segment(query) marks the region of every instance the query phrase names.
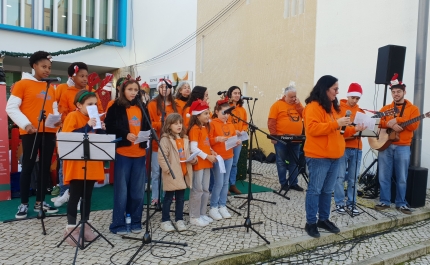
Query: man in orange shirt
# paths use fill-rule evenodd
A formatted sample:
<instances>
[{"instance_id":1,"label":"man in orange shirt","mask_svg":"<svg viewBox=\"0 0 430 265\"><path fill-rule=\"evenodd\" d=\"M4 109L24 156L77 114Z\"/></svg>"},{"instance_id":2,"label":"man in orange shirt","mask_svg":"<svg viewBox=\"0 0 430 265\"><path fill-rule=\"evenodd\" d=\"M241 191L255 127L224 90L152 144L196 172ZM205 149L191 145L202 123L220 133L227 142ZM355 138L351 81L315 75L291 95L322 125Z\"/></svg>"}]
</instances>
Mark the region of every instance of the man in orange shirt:
<instances>
[{"instance_id":1,"label":"man in orange shirt","mask_svg":"<svg viewBox=\"0 0 430 265\"><path fill-rule=\"evenodd\" d=\"M359 214L359 213L355 206L356 202L357 183L357 179L361 162L362 152L362 142L360 137L345 137L345 154L340 158L339 165L339 171L336 183L334 189L334 198L336 206L336 212L340 214L345 214L347 209L353 215ZM357 104L361 97L363 92L362 87L356 83L351 83L347 93L347 99L340 100L340 116L345 116L348 109L351 113L350 120L353 121L357 112L363 112ZM345 207L345 199L344 182L347 181L347 193L346 210Z\"/></svg>"},{"instance_id":2,"label":"man in orange shirt","mask_svg":"<svg viewBox=\"0 0 430 265\"><path fill-rule=\"evenodd\" d=\"M382 210L390 208L391 188L392 175L395 171L396 195L395 203L398 210L405 214L411 214L411 210L407 205L405 198L406 192L406 182L408 174L408 170L410 159L410 147L414 131L419 127L419 121L403 127L402 128L401 123L419 116L419 109L409 101L404 98L406 85L397 80L397 74L395 74L391 81L390 89L393 99L392 103L383 107L380 111L383 112L394 107L399 110L399 114L394 114L394 117L384 116L380 122L380 127L385 128L390 128L399 133L400 140L392 143L387 149L379 152L378 160L379 164L378 174L380 186L380 204L374 206L376 210Z\"/></svg>"},{"instance_id":3,"label":"man in orange shirt","mask_svg":"<svg viewBox=\"0 0 430 265\"><path fill-rule=\"evenodd\" d=\"M302 113L304 108L300 102L296 94L296 88L292 85L291 85L284 89L284 96L271 106L268 118L268 127L271 135L283 135L287 134L292 135L301 135L303 130ZM294 158L292 152L297 157L299 157L300 147L300 142L288 142L286 146L282 143L272 140L276 154L276 163L279 181L283 189L287 189L287 183L290 188L299 191L303 191L304 189L298 185L298 170L296 161ZM289 177L287 181L286 175L287 169L289 173Z\"/></svg>"}]
</instances>

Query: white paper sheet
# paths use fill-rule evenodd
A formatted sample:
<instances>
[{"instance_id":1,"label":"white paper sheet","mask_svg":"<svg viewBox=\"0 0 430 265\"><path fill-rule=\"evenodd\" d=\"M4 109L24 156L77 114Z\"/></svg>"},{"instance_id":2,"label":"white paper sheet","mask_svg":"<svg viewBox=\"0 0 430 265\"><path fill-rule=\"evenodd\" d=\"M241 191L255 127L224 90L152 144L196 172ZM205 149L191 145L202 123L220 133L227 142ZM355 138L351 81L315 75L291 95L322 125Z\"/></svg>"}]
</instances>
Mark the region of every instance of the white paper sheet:
<instances>
[{"instance_id":1,"label":"white paper sheet","mask_svg":"<svg viewBox=\"0 0 430 265\"><path fill-rule=\"evenodd\" d=\"M55 124L61 121L61 114L56 115L54 114L49 114L45 122L45 126L51 128L56 128Z\"/></svg>"},{"instance_id":2,"label":"white paper sheet","mask_svg":"<svg viewBox=\"0 0 430 265\"><path fill-rule=\"evenodd\" d=\"M245 141L249 139L249 136L247 132L246 131L242 131L240 134L239 138L241 141Z\"/></svg>"},{"instance_id":3,"label":"white paper sheet","mask_svg":"<svg viewBox=\"0 0 430 265\"><path fill-rule=\"evenodd\" d=\"M236 144L238 140L238 138L235 134L235 136L233 136L227 139L226 143L225 141L225 146L226 150L228 150L235 147L238 144Z\"/></svg>"},{"instance_id":4,"label":"white paper sheet","mask_svg":"<svg viewBox=\"0 0 430 265\"><path fill-rule=\"evenodd\" d=\"M367 115L360 112L357 112L355 117L354 122L356 124L364 124L365 127L367 127L367 129L372 131L374 129L375 123L375 119L370 117Z\"/></svg>"},{"instance_id":5,"label":"white paper sheet","mask_svg":"<svg viewBox=\"0 0 430 265\"><path fill-rule=\"evenodd\" d=\"M224 162L223 158L219 155L217 155L216 158L218 162L220 170L220 173L226 173L225 165Z\"/></svg>"},{"instance_id":6,"label":"white paper sheet","mask_svg":"<svg viewBox=\"0 0 430 265\"><path fill-rule=\"evenodd\" d=\"M191 156L187 159L179 162L185 162L183 163L187 162L191 162L196 156L197 158L197 155L201 153L201 149L200 151L194 153L190 155Z\"/></svg>"},{"instance_id":7,"label":"white paper sheet","mask_svg":"<svg viewBox=\"0 0 430 265\"><path fill-rule=\"evenodd\" d=\"M100 117L98 111L97 105L90 105L92 106L87 106L87 109L88 115L90 119L95 118L96 120L96 126L93 127L93 129L100 129L102 128L101 123Z\"/></svg>"},{"instance_id":8,"label":"white paper sheet","mask_svg":"<svg viewBox=\"0 0 430 265\"><path fill-rule=\"evenodd\" d=\"M137 144L143 142L149 141L150 137L150 130L146 130L148 131L140 131L138 135L137 134L137 138L134 143L135 144Z\"/></svg>"}]
</instances>

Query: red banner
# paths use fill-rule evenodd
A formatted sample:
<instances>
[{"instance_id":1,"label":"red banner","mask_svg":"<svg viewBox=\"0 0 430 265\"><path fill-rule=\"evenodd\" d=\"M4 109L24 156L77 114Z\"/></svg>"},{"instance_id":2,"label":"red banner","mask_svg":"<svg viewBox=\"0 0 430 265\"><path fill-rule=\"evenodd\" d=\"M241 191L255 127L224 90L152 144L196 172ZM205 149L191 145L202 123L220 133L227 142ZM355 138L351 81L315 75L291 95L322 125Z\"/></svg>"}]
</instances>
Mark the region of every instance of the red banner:
<instances>
[{"instance_id":1,"label":"red banner","mask_svg":"<svg viewBox=\"0 0 430 265\"><path fill-rule=\"evenodd\" d=\"M6 102L6 84L0 84L0 145L0 201L7 200L11 200L10 178L9 161L9 147L8 124L8 119L7 114L5 110Z\"/></svg>"}]
</instances>

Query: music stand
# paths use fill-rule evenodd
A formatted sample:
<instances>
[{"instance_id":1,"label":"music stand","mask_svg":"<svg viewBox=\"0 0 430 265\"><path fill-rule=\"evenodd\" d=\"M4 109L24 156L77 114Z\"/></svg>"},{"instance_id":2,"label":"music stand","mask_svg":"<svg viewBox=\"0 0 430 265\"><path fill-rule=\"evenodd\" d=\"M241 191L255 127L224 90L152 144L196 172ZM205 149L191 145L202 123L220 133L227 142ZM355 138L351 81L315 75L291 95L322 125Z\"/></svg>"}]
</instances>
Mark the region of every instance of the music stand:
<instances>
[{"instance_id":1,"label":"music stand","mask_svg":"<svg viewBox=\"0 0 430 265\"><path fill-rule=\"evenodd\" d=\"M115 148L116 146L115 141L116 135L89 134L85 133L67 133L61 132L57 134L58 152L61 160L84 161L84 189L83 193L86 194L87 161L113 161L115 158ZM57 246L58 247L69 237L76 243L76 249L73 264L76 262L77 254L79 249L84 250L96 240L100 237L113 247L115 246L86 220L85 215L85 209L86 199L83 195L82 200L81 218L77 225L65 236ZM85 224L92 228L97 235L97 237L86 245L85 246L84 237ZM81 225L79 236L77 241L70 235Z\"/></svg>"},{"instance_id":2,"label":"music stand","mask_svg":"<svg viewBox=\"0 0 430 265\"><path fill-rule=\"evenodd\" d=\"M249 98L242 99L247 101L247 105L250 116L250 123L254 123L253 119L253 115L256 101L259 99L257 98L253 98L255 99ZM257 143L257 148L260 149L258 141L257 135L255 135L256 145ZM253 100L253 102L252 111L249 104L249 100ZM255 175L258 175L263 176L262 174L258 173L250 172ZM249 166L247 171L248 175L250 170L251 172L251 169ZM252 153L252 149L250 149L249 154L250 156Z\"/></svg>"}]
</instances>

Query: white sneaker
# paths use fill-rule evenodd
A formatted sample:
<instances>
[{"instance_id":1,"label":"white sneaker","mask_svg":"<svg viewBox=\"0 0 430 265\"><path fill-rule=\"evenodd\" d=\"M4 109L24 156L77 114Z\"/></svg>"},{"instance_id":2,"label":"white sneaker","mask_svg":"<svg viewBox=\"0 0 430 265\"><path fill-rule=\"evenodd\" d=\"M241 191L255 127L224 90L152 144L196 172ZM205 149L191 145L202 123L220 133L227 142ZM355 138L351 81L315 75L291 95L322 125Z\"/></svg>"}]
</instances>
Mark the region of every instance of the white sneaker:
<instances>
[{"instance_id":1,"label":"white sneaker","mask_svg":"<svg viewBox=\"0 0 430 265\"><path fill-rule=\"evenodd\" d=\"M55 203L55 201L61 197L62 196L59 196L51 198L51 201Z\"/></svg>"},{"instance_id":2,"label":"white sneaker","mask_svg":"<svg viewBox=\"0 0 430 265\"><path fill-rule=\"evenodd\" d=\"M215 220L221 220L223 217L219 212L218 208L210 208L209 212L209 216Z\"/></svg>"},{"instance_id":3,"label":"white sneaker","mask_svg":"<svg viewBox=\"0 0 430 265\"><path fill-rule=\"evenodd\" d=\"M228 219L232 217L230 213L228 212L227 207L223 206L225 207L220 207L219 210L219 212L223 218Z\"/></svg>"},{"instance_id":4,"label":"white sneaker","mask_svg":"<svg viewBox=\"0 0 430 265\"><path fill-rule=\"evenodd\" d=\"M170 232L175 231L175 229L171 222L172 221L164 221L166 222L162 222L161 225L161 229L166 232Z\"/></svg>"},{"instance_id":5,"label":"white sneaker","mask_svg":"<svg viewBox=\"0 0 430 265\"><path fill-rule=\"evenodd\" d=\"M214 220L206 215L202 215L201 217L200 215L200 218L209 223L212 223Z\"/></svg>"},{"instance_id":6,"label":"white sneaker","mask_svg":"<svg viewBox=\"0 0 430 265\"><path fill-rule=\"evenodd\" d=\"M54 203L55 207L61 207L63 204L68 202L69 201L70 193L69 195L69 190L66 190L62 196L60 198L56 199Z\"/></svg>"},{"instance_id":7,"label":"white sneaker","mask_svg":"<svg viewBox=\"0 0 430 265\"><path fill-rule=\"evenodd\" d=\"M208 222L204 220L200 217L201 218L190 218L190 224L203 227L209 225L209 223Z\"/></svg>"},{"instance_id":8,"label":"white sneaker","mask_svg":"<svg viewBox=\"0 0 430 265\"><path fill-rule=\"evenodd\" d=\"M183 220L180 220L176 222L175 225L178 231L183 231L187 230L187 226L185 224Z\"/></svg>"}]
</instances>

